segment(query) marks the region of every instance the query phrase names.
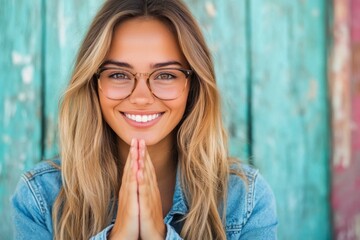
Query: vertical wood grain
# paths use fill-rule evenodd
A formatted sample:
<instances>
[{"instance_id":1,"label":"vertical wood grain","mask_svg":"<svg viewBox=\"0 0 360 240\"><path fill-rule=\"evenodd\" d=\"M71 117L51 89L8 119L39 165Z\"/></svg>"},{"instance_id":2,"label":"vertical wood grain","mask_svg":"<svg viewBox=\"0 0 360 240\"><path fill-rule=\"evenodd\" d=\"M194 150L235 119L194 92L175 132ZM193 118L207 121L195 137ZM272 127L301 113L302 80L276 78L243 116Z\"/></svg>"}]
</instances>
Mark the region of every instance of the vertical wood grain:
<instances>
[{"instance_id":1,"label":"vertical wood grain","mask_svg":"<svg viewBox=\"0 0 360 240\"><path fill-rule=\"evenodd\" d=\"M352 93L351 91L352 101L351 103L352 107L352 115L351 117L353 125L352 128L352 143L351 148L352 156L352 160L354 163L353 172L351 180L352 184L355 187L350 191L354 195L352 204L350 206L350 210L353 214L352 220L350 224L354 233L355 239L360 239L360 170L360 0L351 0L351 41L352 63L351 85Z\"/></svg>"},{"instance_id":2,"label":"vertical wood grain","mask_svg":"<svg viewBox=\"0 0 360 240\"><path fill-rule=\"evenodd\" d=\"M45 37L44 48L45 54L44 58L45 64L44 68L45 76L45 82L44 89L45 93L44 122L44 137L43 141L44 147L44 158L51 158L58 154L58 112L59 100L65 89L69 81L72 70L74 65L77 52L86 31L99 6L104 2L100 0L62 0L60 1L45 1L45 13L43 17L45 22L44 31Z\"/></svg>"},{"instance_id":3,"label":"vertical wood grain","mask_svg":"<svg viewBox=\"0 0 360 240\"><path fill-rule=\"evenodd\" d=\"M360 77L360 1L351 0L343 1L334 0L334 26L333 30L334 42L332 49L333 53L331 60L330 78L332 98L332 105L333 145L334 153L347 153L346 155L334 154L332 167L333 171L332 188L332 200L334 228L334 238L340 240L353 240L360 239L360 177L359 177L360 165ZM338 51L342 55L336 54Z\"/></svg>"},{"instance_id":4,"label":"vertical wood grain","mask_svg":"<svg viewBox=\"0 0 360 240\"><path fill-rule=\"evenodd\" d=\"M279 239L329 239L331 231L328 200L329 192L328 176L329 140L326 71L326 48L328 43L326 33L326 11L329 7L324 0L228 0L224 1L206 0L185 0L200 23L214 58L218 83L222 94L224 116L230 135L231 154L246 160L253 156L253 162L269 182L276 195L280 223L279 228ZM59 98L68 81L79 45L89 23L103 0L65 0L61 1L33 0L0 0L0 27L6 37L0 37L0 72L5 74L0 81L0 193L0 213L4 218L5 223L9 223L8 199L22 171L38 162L43 157L48 158L57 154L57 119ZM3 223L0 227L0 239L11 239L11 226Z\"/></svg>"},{"instance_id":5,"label":"vertical wood grain","mask_svg":"<svg viewBox=\"0 0 360 240\"><path fill-rule=\"evenodd\" d=\"M249 134L249 117L248 113L249 109L249 97L248 92L249 84L249 69L247 51L248 41L247 37L246 8L246 1L228 0L226 2L216 1L203 1L187 0L185 1L196 18L199 22L208 44L214 60L217 82L220 88L223 107L223 114L230 138L230 153L246 162L249 160L249 147L250 143Z\"/></svg>"},{"instance_id":6,"label":"vertical wood grain","mask_svg":"<svg viewBox=\"0 0 360 240\"><path fill-rule=\"evenodd\" d=\"M360 0L351 0L350 9L351 7L351 21L350 25L351 31L351 54L352 52L351 61L352 70L351 77L351 82L352 112L352 121L354 125L352 128L352 154L354 162L360 162ZM360 179L359 174L356 174L356 181L360 183ZM360 193L357 197L359 198L357 202L360 203ZM358 234L358 238L360 238L360 230ZM360 227L360 221L359 223L359 229ZM360 184L359 185L356 187L360 187ZM359 167L358 172L360 171Z\"/></svg>"},{"instance_id":7,"label":"vertical wood grain","mask_svg":"<svg viewBox=\"0 0 360 240\"><path fill-rule=\"evenodd\" d=\"M279 220L279 239L329 239L330 235L328 171L329 167L329 133L327 115L326 50L327 43L326 26L326 4L324 0L301 1L273 0L250 0L252 52L252 121L254 164L259 168L274 190L277 200Z\"/></svg>"},{"instance_id":8,"label":"vertical wood grain","mask_svg":"<svg viewBox=\"0 0 360 240\"><path fill-rule=\"evenodd\" d=\"M27 168L31 166L41 158L41 118L42 110L41 101L42 97L41 86L41 67L42 63L41 54L41 11L42 9L41 0L35 0L29 1L25 0L11 1L0 0L0 27L1 31L0 44L0 83L1 87L0 94L0 202L0 212L2 224L0 224L0 239L12 239L12 230L10 212L9 213L10 205L9 200L19 179L21 173Z\"/></svg>"},{"instance_id":9,"label":"vertical wood grain","mask_svg":"<svg viewBox=\"0 0 360 240\"><path fill-rule=\"evenodd\" d=\"M333 171L332 182L332 196L331 196L333 212L334 232L334 237L341 240L350 239L348 233L350 229L348 224L349 218L349 213L346 208L351 198L343 198L349 193L348 182L348 177L346 177L351 170L350 166L352 165L351 160L351 122L350 118L351 110L351 97L350 76L351 72L350 31L349 25L350 21L350 15L349 0L344 1L334 0L333 28L332 31L334 41L332 48L332 54L330 60L329 78L331 98L333 139L332 143L333 147L332 166Z\"/></svg>"}]
</instances>

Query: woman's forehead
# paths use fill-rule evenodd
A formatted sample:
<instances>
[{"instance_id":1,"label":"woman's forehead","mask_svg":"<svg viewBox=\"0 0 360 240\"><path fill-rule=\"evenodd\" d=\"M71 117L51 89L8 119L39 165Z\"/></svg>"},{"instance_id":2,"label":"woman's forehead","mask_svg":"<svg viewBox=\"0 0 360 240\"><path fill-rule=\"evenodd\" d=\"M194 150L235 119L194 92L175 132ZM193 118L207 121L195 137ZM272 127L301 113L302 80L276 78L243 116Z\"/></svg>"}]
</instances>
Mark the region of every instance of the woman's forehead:
<instances>
[{"instance_id":1,"label":"woman's forehead","mask_svg":"<svg viewBox=\"0 0 360 240\"><path fill-rule=\"evenodd\" d=\"M137 18L133 19L127 20L120 24L115 28L110 48L106 57L106 58L122 62L126 62L132 65L142 64L151 65L161 62L177 61L185 65L186 61L180 48L175 35L170 30L168 26L159 20L151 18L152 19L144 18Z\"/></svg>"}]
</instances>

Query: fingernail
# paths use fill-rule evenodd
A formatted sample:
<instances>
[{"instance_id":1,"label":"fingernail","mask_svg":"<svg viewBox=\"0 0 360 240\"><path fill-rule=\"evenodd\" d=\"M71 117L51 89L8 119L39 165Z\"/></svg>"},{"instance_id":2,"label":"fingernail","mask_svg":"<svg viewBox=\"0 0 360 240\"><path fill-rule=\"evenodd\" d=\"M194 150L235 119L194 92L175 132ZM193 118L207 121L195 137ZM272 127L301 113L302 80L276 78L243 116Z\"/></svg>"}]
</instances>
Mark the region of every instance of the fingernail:
<instances>
[{"instance_id":1,"label":"fingernail","mask_svg":"<svg viewBox=\"0 0 360 240\"><path fill-rule=\"evenodd\" d=\"M135 139L133 137L131 141L131 146L133 147L135 144Z\"/></svg>"}]
</instances>

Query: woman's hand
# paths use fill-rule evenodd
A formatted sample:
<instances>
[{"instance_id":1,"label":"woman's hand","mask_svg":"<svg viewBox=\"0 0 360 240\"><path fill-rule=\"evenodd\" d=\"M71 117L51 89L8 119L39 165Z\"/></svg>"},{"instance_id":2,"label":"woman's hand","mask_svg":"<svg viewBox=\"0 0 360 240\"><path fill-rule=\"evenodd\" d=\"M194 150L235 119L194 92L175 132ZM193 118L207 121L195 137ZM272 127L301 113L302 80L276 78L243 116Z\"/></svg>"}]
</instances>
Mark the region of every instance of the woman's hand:
<instances>
[{"instance_id":1,"label":"woman's hand","mask_svg":"<svg viewBox=\"0 0 360 240\"><path fill-rule=\"evenodd\" d=\"M140 239L144 240L149 239L165 239L165 234L166 228L163 219L162 207L160 193L157 182L155 170L146 148L145 141L133 139L131 143L129 154L123 170L122 182L119 194L118 208L116 220L113 228L108 239L124 239L135 240Z\"/></svg>"},{"instance_id":2,"label":"woman's hand","mask_svg":"<svg viewBox=\"0 0 360 240\"><path fill-rule=\"evenodd\" d=\"M140 225L140 236L142 240L151 239L165 239L165 226L163 220L162 206L160 192L158 188L157 180L155 170L149 155L146 148L145 141L140 139L139 144L139 169L137 173L139 204L140 217L139 219Z\"/></svg>"},{"instance_id":3,"label":"woman's hand","mask_svg":"<svg viewBox=\"0 0 360 240\"><path fill-rule=\"evenodd\" d=\"M133 139L131 143L129 154L124 167L123 172L121 187L119 193L118 207L116 220L113 228L109 236L109 239L132 239L137 240L139 236L139 218L138 189L137 179L138 163L138 144L137 140Z\"/></svg>"}]
</instances>

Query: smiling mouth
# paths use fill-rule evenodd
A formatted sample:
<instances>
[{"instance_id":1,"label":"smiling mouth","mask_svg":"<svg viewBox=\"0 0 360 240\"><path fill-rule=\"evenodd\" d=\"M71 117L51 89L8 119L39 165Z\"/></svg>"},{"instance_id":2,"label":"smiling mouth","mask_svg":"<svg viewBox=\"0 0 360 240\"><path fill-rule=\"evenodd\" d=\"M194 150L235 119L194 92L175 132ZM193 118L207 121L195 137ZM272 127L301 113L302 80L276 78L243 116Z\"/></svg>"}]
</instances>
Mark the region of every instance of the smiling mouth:
<instances>
[{"instance_id":1,"label":"smiling mouth","mask_svg":"<svg viewBox=\"0 0 360 240\"><path fill-rule=\"evenodd\" d=\"M138 123L146 123L154 120L158 118L163 114L161 113L146 115L139 115L133 114L123 113L124 116L129 119Z\"/></svg>"}]
</instances>

